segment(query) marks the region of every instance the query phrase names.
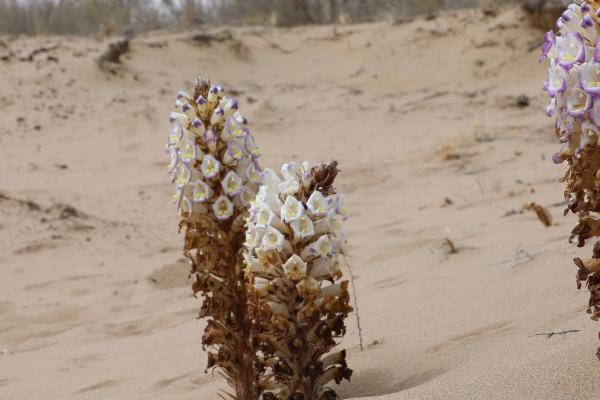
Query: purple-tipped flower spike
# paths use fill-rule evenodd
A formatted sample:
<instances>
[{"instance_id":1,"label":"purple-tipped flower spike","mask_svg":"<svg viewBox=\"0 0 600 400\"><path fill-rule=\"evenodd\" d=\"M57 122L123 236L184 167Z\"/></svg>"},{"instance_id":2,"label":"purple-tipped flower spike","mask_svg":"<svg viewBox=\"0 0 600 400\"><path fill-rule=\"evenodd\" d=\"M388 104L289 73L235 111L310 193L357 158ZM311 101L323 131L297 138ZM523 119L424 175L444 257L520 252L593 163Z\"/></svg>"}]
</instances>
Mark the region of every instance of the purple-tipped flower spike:
<instances>
[{"instance_id":1,"label":"purple-tipped flower spike","mask_svg":"<svg viewBox=\"0 0 600 400\"><path fill-rule=\"evenodd\" d=\"M567 210L578 216L578 224L572 232L571 239L577 238L578 247L585 246L587 240L600 236L597 227L600 223L600 194L598 190L600 186L600 156L598 152L600 132L600 41L598 29L600 25L600 9L597 1L571 4L557 23L562 34L556 38L555 46L550 46L550 38L546 36L543 51L551 62L546 89L553 98L545 113L556 117L555 130L561 143L560 150L552 156L552 160L556 165L567 161L567 171L562 180L565 184L564 196L568 201ZM600 267L598 261L598 248L594 248L593 257L589 259L576 258L575 263L579 270L577 278L578 287L585 282L591 293L588 311L594 320L600 320ZM558 47L558 67L554 66L553 47ZM600 348L596 354L600 359Z\"/></svg>"},{"instance_id":2,"label":"purple-tipped flower spike","mask_svg":"<svg viewBox=\"0 0 600 400\"><path fill-rule=\"evenodd\" d=\"M579 33L570 32L561 36L561 39L558 43L558 56L559 60L558 64L567 70L571 69L576 63L581 63L585 61L585 49L582 37Z\"/></svg>"},{"instance_id":3,"label":"purple-tipped flower spike","mask_svg":"<svg viewBox=\"0 0 600 400\"><path fill-rule=\"evenodd\" d=\"M182 92L178 93L176 112L171 115L172 126L166 151L171 155L171 175L175 190L174 199L180 212L180 228L185 234L184 254L192 266L192 272L195 276L194 293L203 297L204 301L200 316L208 320L202 341L209 353L209 366L219 367L240 398L253 399L260 397L258 392L261 369L256 367L260 362L252 345L244 272L241 257L247 228L244 223L252 202L256 199L257 183L243 182L239 175L250 164L259 170L251 155L245 153L242 137L229 139L230 133L225 131L225 110L234 121L238 114L236 102L224 96L223 89L199 78L196 83L192 97ZM247 259L256 265L255 270L266 270L256 257ZM254 228L257 245L261 243L264 233ZM224 164L220 158L228 158L228 164Z\"/></svg>"}]
</instances>

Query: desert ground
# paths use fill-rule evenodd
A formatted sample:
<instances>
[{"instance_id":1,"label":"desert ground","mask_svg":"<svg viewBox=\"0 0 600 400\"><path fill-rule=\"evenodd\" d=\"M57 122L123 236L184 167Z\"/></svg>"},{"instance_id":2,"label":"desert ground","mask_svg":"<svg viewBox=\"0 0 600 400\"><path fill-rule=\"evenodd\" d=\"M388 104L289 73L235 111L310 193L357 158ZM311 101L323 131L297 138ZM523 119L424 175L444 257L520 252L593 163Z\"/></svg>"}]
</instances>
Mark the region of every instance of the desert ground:
<instances>
[{"instance_id":1,"label":"desert ground","mask_svg":"<svg viewBox=\"0 0 600 400\"><path fill-rule=\"evenodd\" d=\"M200 342L204 322L195 318L201 302L191 296L187 264L183 262L164 150L170 115L177 90L191 89L197 74L214 79L237 97L263 152L261 166L277 168L288 159L318 161L338 160L342 171L337 188L345 193L351 217L345 222L364 344L362 351L355 313L348 320L349 331L341 346L346 347L354 378L339 389L342 398L394 400L463 399L600 399L600 364L595 354L600 326L586 316L587 290L576 291L574 257L589 254L567 241L576 217L564 214L561 177L566 167L553 165L551 157L558 147L550 119L543 115L545 64L537 62L543 32L531 27L519 9L508 9L493 17L476 10L443 13L436 18L357 25L289 28L245 27L213 28L204 31L204 40L192 39L197 32L159 31L135 36L122 64L111 71L99 70L96 61L112 39L73 37L0 37L0 222L0 396L1 400L114 399L213 399L225 382L216 374L204 374L206 360ZM529 201L545 206L553 216L553 225L545 228L534 213L521 209ZM50 51L28 55L42 46Z\"/></svg>"}]
</instances>

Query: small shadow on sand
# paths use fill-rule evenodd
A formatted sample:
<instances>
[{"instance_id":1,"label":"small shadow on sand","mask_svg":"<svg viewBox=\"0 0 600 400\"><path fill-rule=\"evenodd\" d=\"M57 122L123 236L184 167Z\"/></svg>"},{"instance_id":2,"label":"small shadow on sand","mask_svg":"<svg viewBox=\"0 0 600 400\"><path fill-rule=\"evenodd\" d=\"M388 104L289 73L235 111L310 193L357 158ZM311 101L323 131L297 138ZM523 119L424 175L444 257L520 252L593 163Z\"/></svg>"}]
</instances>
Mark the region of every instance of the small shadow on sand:
<instances>
[{"instance_id":1,"label":"small shadow on sand","mask_svg":"<svg viewBox=\"0 0 600 400\"><path fill-rule=\"evenodd\" d=\"M397 372L390 369L374 369L363 371L355 371L350 383L343 386L336 390L341 397L347 399L385 395L400 392L420 385L425 383L446 373L449 370L442 368L435 368L430 370L413 374L401 379L397 379Z\"/></svg>"}]
</instances>

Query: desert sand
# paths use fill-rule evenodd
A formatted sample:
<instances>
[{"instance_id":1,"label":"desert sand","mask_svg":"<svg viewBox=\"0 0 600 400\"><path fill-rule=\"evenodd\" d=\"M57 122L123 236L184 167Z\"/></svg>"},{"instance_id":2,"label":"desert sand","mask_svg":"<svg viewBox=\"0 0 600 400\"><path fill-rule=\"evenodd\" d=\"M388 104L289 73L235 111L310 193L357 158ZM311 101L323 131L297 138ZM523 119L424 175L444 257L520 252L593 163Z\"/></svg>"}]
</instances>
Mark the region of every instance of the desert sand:
<instances>
[{"instance_id":1,"label":"desert sand","mask_svg":"<svg viewBox=\"0 0 600 400\"><path fill-rule=\"evenodd\" d=\"M191 32L154 32L136 36L121 66L112 73L99 70L95 61L111 40L75 37L1 38L0 53L13 53L0 63L0 396L1 400L44 399L213 399L225 382L216 374L204 374L206 360L200 344L203 322L194 318L201 305L191 295L167 173L165 146L169 115L177 89L191 89L197 73L218 82L237 97L264 154L261 165L276 168L286 160L339 161L342 170L337 189L345 193L351 217L345 224L351 253L349 264L355 276L364 350L360 349L355 314L348 321L349 331L341 346L347 348L353 379L338 390L343 398L392 400L417 399L600 399L600 364L595 355L600 327L585 315L588 292L576 290L574 257L589 254L567 241L576 217L563 215L561 176L566 167L553 165L549 157L558 149L550 120L543 115L545 64L537 63L543 32L532 28L517 9L486 17L476 10L445 13L432 20L421 18L408 22L284 29L253 27L213 28L204 33L220 36L226 29L234 39L207 44L193 41ZM555 223L547 229L523 204L532 201L549 208ZM40 46L59 46L28 61L18 60ZM547 337L537 333L575 331Z\"/></svg>"}]
</instances>

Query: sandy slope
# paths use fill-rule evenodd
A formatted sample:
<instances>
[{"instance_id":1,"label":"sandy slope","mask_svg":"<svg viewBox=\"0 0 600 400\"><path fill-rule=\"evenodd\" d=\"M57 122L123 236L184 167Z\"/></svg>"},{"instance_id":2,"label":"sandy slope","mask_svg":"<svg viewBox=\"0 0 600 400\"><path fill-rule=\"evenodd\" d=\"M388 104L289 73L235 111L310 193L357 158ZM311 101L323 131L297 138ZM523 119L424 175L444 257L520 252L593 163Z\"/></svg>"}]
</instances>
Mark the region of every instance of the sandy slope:
<instances>
[{"instance_id":1,"label":"sandy slope","mask_svg":"<svg viewBox=\"0 0 600 400\"><path fill-rule=\"evenodd\" d=\"M284 160L301 157L313 161L339 159L343 172L338 187L346 193L352 218L347 222L366 350L360 351L355 319L344 342L355 376L339 392L347 399L600 399L600 365L594 355L599 327L584 314L588 293L575 290L573 257L582 252L566 242L574 217L562 217L560 176L565 167L553 166L548 158L556 148L549 120L542 115L544 66L536 63L541 34L526 27L517 10L486 19L474 10L397 25L379 24L342 27L335 34L331 27L290 29L232 28L236 40L204 46L191 43L189 34L159 32L138 37L117 76L98 71L93 61L107 43L83 38L2 39L15 53L26 54L37 46L59 44L59 49L37 56L35 62L0 61L0 317L0 398L4 400L39 399L212 399L222 380L203 374L205 359L199 343L203 323L193 319L199 302L191 297L180 256L176 214L170 202L163 149L174 92L191 86L196 72L210 76L236 91L264 152L264 166L277 166ZM533 214L518 212L527 200L549 206L556 224L545 229ZM581 331L551 338L531 334L564 330ZM441 242L449 237L460 250L449 255ZM531 105L518 107L518 95L529 96Z\"/></svg>"}]
</instances>

